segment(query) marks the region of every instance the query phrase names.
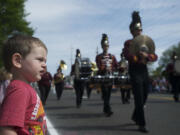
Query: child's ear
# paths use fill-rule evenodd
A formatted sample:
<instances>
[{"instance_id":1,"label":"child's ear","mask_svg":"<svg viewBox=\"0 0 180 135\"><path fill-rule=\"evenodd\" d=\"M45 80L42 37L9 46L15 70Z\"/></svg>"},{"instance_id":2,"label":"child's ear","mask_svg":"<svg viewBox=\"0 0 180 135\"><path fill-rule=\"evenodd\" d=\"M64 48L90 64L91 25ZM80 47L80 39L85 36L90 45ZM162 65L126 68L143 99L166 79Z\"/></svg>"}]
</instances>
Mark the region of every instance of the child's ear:
<instances>
[{"instance_id":1,"label":"child's ear","mask_svg":"<svg viewBox=\"0 0 180 135\"><path fill-rule=\"evenodd\" d=\"M21 54L18 53L14 53L12 57L12 62L13 66L17 68L21 68L22 65L21 64L22 57Z\"/></svg>"}]
</instances>

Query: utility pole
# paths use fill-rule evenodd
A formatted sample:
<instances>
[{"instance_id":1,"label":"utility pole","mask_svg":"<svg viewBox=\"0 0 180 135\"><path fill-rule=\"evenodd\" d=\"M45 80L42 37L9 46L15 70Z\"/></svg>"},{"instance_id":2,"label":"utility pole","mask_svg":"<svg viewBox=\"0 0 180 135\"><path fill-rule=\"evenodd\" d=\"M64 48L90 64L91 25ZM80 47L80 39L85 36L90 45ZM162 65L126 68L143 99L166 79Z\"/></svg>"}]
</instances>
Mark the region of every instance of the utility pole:
<instances>
[{"instance_id":1,"label":"utility pole","mask_svg":"<svg viewBox=\"0 0 180 135\"><path fill-rule=\"evenodd\" d=\"M100 54L98 52L98 47L97 45L96 54L96 55Z\"/></svg>"},{"instance_id":2,"label":"utility pole","mask_svg":"<svg viewBox=\"0 0 180 135\"><path fill-rule=\"evenodd\" d=\"M73 55L72 57L73 49L73 47L71 45L70 51L71 49L70 54L71 52L70 56L71 55L70 59L71 65L72 67L72 59Z\"/></svg>"}]
</instances>

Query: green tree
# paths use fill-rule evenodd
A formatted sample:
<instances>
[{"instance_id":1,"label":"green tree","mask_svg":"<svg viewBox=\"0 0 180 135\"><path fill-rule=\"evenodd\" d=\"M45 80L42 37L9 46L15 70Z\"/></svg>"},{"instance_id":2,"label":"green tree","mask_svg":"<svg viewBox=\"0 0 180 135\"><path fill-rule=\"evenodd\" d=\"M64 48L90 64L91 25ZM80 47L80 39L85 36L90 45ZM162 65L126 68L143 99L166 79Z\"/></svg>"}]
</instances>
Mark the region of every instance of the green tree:
<instances>
[{"instance_id":1,"label":"green tree","mask_svg":"<svg viewBox=\"0 0 180 135\"><path fill-rule=\"evenodd\" d=\"M30 27L29 26L30 22L27 22L25 19L25 17L29 14L25 13L24 6L25 8L24 2L25 4L26 0L1 0L0 3L0 50L2 50L2 46L4 41L10 36L11 36L16 33L20 33L29 35L33 35L34 31L34 29ZM0 66L2 66L2 62L1 51L0 54Z\"/></svg>"},{"instance_id":2,"label":"green tree","mask_svg":"<svg viewBox=\"0 0 180 135\"><path fill-rule=\"evenodd\" d=\"M171 55L172 57L173 52L177 52L176 53L179 57L180 59L180 41L177 45L173 45L168 49L163 52L161 58L160 56L159 62L158 62L161 67L165 67L163 68L161 69L164 69L171 60Z\"/></svg>"},{"instance_id":3,"label":"green tree","mask_svg":"<svg viewBox=\"0 0 180 135\"><path fill-rule=\"evenodd\" d=\"M158 66L156 69L151 72L151 76L154 78L160 77L162 74L162 70L163 72L162 68L164 68L162 66Z\"/></svg>"},{"instance_id":4,"label":"green tree","mask_svg":"<svg viewBox=\"0 0 180 135\"><path fill-rule=\"evenodd\" d=\"M157 76L165 75L165 71L164 73L166 67L169 62L171 62L171 57L173 53L173 52L177 52L176 53L180 59L180 41L177 45L173 45L162 53L162 55L159 59L158 63L159 65L152 73L154 77L159 77Z\"/></svg>"}]
</instances>

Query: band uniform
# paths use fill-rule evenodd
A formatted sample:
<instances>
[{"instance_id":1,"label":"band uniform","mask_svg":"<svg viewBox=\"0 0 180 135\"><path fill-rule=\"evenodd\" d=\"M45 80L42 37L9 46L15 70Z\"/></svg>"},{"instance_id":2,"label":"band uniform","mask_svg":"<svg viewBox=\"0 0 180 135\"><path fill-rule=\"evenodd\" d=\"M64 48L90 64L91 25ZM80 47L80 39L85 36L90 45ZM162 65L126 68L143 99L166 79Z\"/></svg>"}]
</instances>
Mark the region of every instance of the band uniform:
<instances>
[{"instance_id":1,"label":"band uniform","mask_svg":"<svg viewBox=\"0 0 180 135\"><path fill-rule=\"evenodd\" d=\"M177 66L178 70L180 67L179 67L180 65L178 65L177 64L179 64L180 62L180 61L176 53L177 52L173 52L171 58L171 62L167 64L166 69L167 78L171 85L172 89L173 97L175 102L178 102L179 101L180 85L180 72L176 70L175 66L176 66L177 65Z\"/></svg>"},{"instance_id":2,"label":"band uniform","mask_svg":"<svg viewBox=\"0 0 180 135\"><path fill-rule=\"evenodd\" d=\"M104 34L102 35L101 46L103 50L103 52L97 55L96 58L96 62L98 69L98 75L107 76L112 74L114 70L118 69L117 68L117 64L118 66L115 56L109 53L108 54L109 43L108 38L106 34ZM113 113L110 106L110 100L112 88L112 83L106 84L108 83L104 84L106 83L101 83L101 87L103 100L104 104L103 111L106 117L110 117Z\"/></svg>"},{"instance_id":3,"label":"band uniform","mask_svg":"<svg viewBox=\"0 0 180 135\"><path fill-rule=\"evenodd\" d=\"M141 52L141 49L137 55L130 53L130 48L132 44L133 39L141 35L142 31L142 25L138 10L132 13L132 22L131 22L129 27L130 29L130 31L133 37L134 38L126 41L125 40L123 51L123 53L125 57L129 64L129 73L131 81L132 88L134 97L134 101L135 107L132 115L132 119L139 127L139 131L142 132L148 132L148 130L146 128L146 124L144 112L144 106L146 102L148 96L149 86L149 77L148 73L147 62L153 62L157 60L157 56L155 53L151 53Z\"/></svg>"}]
</instances>

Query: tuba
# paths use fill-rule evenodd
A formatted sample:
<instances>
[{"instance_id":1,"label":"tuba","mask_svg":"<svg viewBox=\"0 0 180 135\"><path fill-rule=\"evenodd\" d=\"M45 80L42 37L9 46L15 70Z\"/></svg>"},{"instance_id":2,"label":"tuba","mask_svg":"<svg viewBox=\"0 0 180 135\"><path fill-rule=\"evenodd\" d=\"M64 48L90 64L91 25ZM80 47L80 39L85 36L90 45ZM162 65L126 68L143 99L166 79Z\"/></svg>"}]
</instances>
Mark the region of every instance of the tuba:
<instances>
[{"instance_id":1,"label":"tuba","mask_svg":"<svg viewBox=\"0 0 180 135\"><path fill-rule=\"evenodd\" d=\"M91 62L92 67L91 65L92 74L91 72L91 77L97 75L98 70L97 66L95 62Z\"/></svg>"},{"instance_id":2,"label":"tuba","mask_svg":"<svg viewBox=\"0 0 180 135\"><path fill-rule=\"evenodd\" d=\"M67 68L67 67L66 63L62 60L60 62L60 67L62 70L66 70Z\"/></svg>"},{"instance_id":3,"label":"tuba","mask_svg":"<svg viewBox=\"0 0 180 135\"><path fill-rule=\"evenodd\" d=\"M62 74L62 70L66 70L67 68L67 67L66 63L62 60L60 62L59 68L58 68L61 72L57 74L57 79L55 79L55 83L57 83L63 81L65 77L63 73Z\"/></svg>"}]
</instances>

